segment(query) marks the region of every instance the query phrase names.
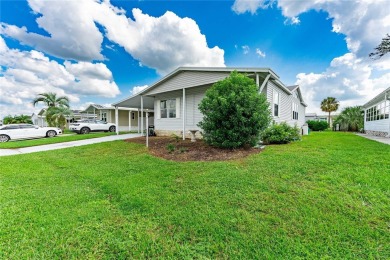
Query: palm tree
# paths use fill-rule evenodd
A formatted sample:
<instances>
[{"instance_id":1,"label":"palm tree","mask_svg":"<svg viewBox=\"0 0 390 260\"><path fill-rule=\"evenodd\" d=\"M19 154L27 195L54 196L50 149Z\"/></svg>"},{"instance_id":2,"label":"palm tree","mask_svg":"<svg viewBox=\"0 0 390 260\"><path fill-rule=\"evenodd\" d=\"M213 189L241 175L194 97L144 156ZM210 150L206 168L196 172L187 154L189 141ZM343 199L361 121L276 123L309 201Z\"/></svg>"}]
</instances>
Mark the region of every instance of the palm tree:
<instances>
[{"instance_id":1,"label":"palm tree","mask_svg":"<svg viewBox=\"0 0 390 260\"><path fill-rule=\"evenodd\" d=\"M352 107L349 107L345 108L335 120L335 123L341 124L341 128L350 131L357 131L363 128L364 118L364 113L361 107L362 106L356 106Z\"/></svg>"},{"instance_id":2,"label":"palm tree","mask_svg":"<svg viewBox=\"0 0 390 260\"><path fill-rule=\"evenodd\" d=\"M63 130L64 130L66 123L66 118L71 116L72 114L72 112L69 108L65 107L51 107L47 110L46 114L46 118L50 118L50 120L54 127L55 126L60 128Z\"/></svg>"},{"instance_id":3,"label":"palm tree","mask_svg":"<svg viewBox=\"0 0 390 260\"><path fill-rule=\"evenodd\" d=\"M54 93L51 92L47 93L42 93L37 96L32 102L34 106L39 103L43 103L48 107L46 113L46 120L49 126L59 126L58 123L58 118L52 118L52 115L56 114L58 112L55 108L67 108L69 111L69 98L65 96L61 96L59 97Z\"/></svg>"},{"instance_id":4,"label":"palm tree","mask_svg":"<svg viewBox=\"0 0 390 260\"><path fill-rule=\"evenodd\" d=\"M339 101L337 101L337 99L333 97L328 97L322 101L321 104L321 110L325 112L328 112L329 116L328 117L328 123L330 127L331 125L331 121L330 123L331 117L331 112L337 111L339 107Z\"/></svg>"},{"instance_id":5,"label":"palm tree","mask_svg":"<svg viewBox=\"0 0 390 260\"><path fill-rule=\"evenodd\" d=\"M54 93L50 92L48 93L42 93L37 96L32 102L34 106L39 103L44 103L48 108L53 107L68 107L69 109L69 98L65 96L56 97L58 96Z\"/></svg>"}]
</instances>

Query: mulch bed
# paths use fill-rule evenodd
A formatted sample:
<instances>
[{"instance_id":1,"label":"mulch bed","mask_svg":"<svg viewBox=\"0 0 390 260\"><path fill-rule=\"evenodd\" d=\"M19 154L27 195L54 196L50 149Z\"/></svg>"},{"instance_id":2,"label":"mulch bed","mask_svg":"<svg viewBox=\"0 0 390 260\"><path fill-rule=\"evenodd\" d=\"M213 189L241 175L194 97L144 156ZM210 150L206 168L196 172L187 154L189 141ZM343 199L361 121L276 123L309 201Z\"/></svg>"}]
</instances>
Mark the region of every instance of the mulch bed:
<instances>
[{"instance_id":1,"label":"mulch bed","mask_svg":"<svg viewBox=\"0 0 390 260\"><path fill-rule=\"evenodd\" d=\"M149 151L152 155L169 160L178 161L223 161L243 158L251 154L259 153L261 149L254 148L244 149L245 148L231 150L225 149L221 149L209 146L202 141L204 140L197 140L196 142L192 142L188 139L184 140L171 137L149 137ZM137 138L127 139L126 142L131 142L146 145L146 137L139 137ZM172 147L170 152L168 146Z\"/></svg>"}]
</instances>

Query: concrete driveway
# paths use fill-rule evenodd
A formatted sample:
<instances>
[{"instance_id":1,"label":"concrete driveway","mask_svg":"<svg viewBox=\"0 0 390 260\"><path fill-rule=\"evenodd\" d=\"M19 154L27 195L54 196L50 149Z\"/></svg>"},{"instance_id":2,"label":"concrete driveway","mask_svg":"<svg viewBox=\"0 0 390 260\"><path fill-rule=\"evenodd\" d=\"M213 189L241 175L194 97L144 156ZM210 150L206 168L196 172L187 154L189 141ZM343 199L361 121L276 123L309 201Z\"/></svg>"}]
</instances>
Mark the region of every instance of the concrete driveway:
<instances>
[{"instance_id":1,"label":"concrete driveway","mask_svg":"<svg viewBox=\"0 0 390 260\"><path fill-rule=\"evenodd\" d=\"M0 156L7 156L14 155L31 153L45 151L61 149L72 147L80 146L99 143L126 139L133 138L141 136L140 134L125 134L121 135L115 135L84 140L83 140L52 144L29 147L12 149L0 149Z\"/></svg>"},{"instance_id":2,"label":"concrete driveway","mask_svg":"<svg viewBox=\"0 0 390 260\"><path fill-rule=\"evenodd\" d=\"M390 138L377 136L370 135L366 134L362 134L358 133L357 135L358 135L365 138L379 142L390 145Z\"/></svg>"}]
</instances>

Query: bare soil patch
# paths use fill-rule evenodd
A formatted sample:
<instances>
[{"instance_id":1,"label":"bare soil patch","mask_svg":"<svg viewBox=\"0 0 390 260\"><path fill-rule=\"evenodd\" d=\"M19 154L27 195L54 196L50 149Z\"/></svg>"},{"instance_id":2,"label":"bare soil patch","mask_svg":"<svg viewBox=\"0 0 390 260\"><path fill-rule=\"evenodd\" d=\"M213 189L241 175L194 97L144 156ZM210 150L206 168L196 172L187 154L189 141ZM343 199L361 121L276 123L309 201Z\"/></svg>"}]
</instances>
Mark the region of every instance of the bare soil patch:
<instances>
[{"instance_id":1,"label":"bare soil patch","mask_svg":"<svg viewBox=\"0 0 390 260\"><path fill-rule=\"evenodd\" d=\"M212 147L204 143L203 140L197 140L196 142L192 142L188 139L184 140L171 137L149 137L149 151L152 155L169 160L178 161L220 161L238 159L245 157L251 154L259 153L262 149L252 148L244 149L244 148L228 150L230 149L223 149ZM125 140L127 142L131 142L146 145L146 137L139 137Z\"/></svg>"}]
</instances>

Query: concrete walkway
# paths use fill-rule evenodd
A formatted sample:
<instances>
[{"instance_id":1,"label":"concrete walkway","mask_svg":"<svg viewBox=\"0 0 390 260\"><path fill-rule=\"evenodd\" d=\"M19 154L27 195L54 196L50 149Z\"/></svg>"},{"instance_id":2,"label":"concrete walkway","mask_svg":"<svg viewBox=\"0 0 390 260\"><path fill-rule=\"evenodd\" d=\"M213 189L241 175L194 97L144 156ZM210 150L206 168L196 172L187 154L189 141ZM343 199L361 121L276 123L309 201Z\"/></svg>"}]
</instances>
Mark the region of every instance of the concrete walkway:
<instances>
[{"instance_id":1,"label":"concrete walkway","mask_svg":"<svg viewBox=\"0 0 390 260\"><path fill-rule=\"evenodd\" d=\"M61 149L86 145L99 143L113 141L118 140L122 140L142 136L139 134L124 134L122 135L115 135L90 139L75 141L59 143L29 147L12 149L0 149L0 156L7 156L14 155L31 153L45 151Z\"/></svg>"},{"instance_id":2,"label":"concrete walkway","mask_svg":"<svg viewBox=\"0 0 390 260\"><path fill-rule=\"evenodd\" d=\"M384 137L375 136L366 134L363 134L357 133L357 135L365 138L379 142L390 145L390 138Z\"/></svg>"}]
</instances>

